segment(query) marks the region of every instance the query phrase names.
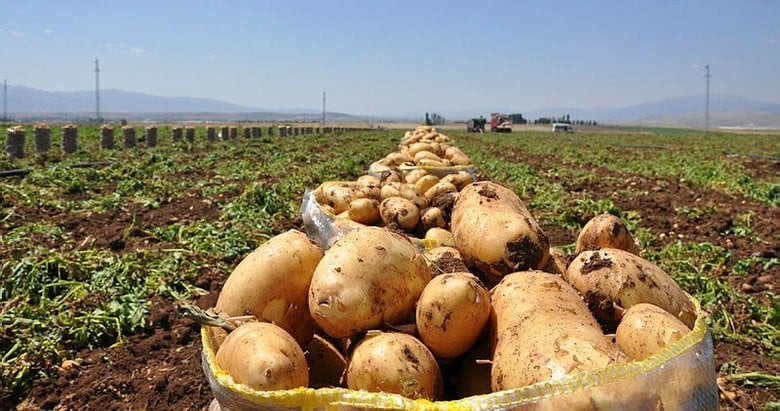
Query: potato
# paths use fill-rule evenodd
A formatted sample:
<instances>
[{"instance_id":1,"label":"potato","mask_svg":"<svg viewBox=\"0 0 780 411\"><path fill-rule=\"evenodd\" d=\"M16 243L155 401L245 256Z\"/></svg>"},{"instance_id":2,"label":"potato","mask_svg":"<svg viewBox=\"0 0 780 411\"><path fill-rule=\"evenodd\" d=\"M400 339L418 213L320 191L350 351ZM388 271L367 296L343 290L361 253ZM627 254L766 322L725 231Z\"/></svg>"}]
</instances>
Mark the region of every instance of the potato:
<instances>
[{"instance_id":1,"label":"potato","mask_svg":"<svg viewBox=\"0 0 780 411\"><path fill-rule=\"evenodd\" d=\"M380 178L380 181L382 185L393 182L404 182L404 176L402 172L394 167L387 170L382 171Z\"/></svg>"},{"instance_id":2,"label":"potato","mask_svg":"<svg viewBox=\"0 0 780 411\"><path fill-rule=\"evenodd\" d=\"M425 228L428 229L435 227L443 228L446 227L447 223L443 214L442 210L436 207L430 207L425 210L421 216L421 220Z\"/></svg>"},{"instance_id":3,"label":"potato","mask_svg":"<svg viewBox=\"0 0 780 411\"><path fill-rule=\"evenodd\" d=\"M434 151L433 147L428 143L421 143L417 142L419 143L414 143L409 145L409 154L412 156L416 156L417 153L425 151L432 152Z\"/></svg>"},{"instance_id":4,"label":"potato","mask_svg":"<svg viewBox=\"0 0 780 411\"><path fill-rule=\"evenodd\" d=\"M429 158L421 158L420 160L415 163L419 166L428 167L444 167L448 166L448 164L442 160L437 160Z\"/></svg>"},{"instance_id":5,"label":"potato","mask_svg":"<svg viewBox=\"0 0 780 411\"><path fill-rule=\"evenodd\" d=\"M457 192L457 188L451 183L444 181L440 181L427 190L424 194L425 198L431 201L436 197L442 194L450 192Z\"/></svg>"},{"instance_id":6,"label":"potato","mask_svg":"<svg viewBox=\"0 0 780 411\"><path fill-rule=\"evenodd\" d=\"M492 292L492 321L495 348L491 372L491 386L494 391L520 387L544 381L559 379L569 374L610 365L619 357L619 351L609 338L603 335L599 326L573 287L556 275L539 271L516 272L505 276Z\"/></svg>"},{"instance_id":7,"label":"potato","mask_svg":"<svg viewBox=\"0 0 780 411\"><path fill-rule=\"evenodd\" d=\"M419 298L416 311L416 326L421 339L437 358L451 359L464 354L474 343L478 338L490 315L490 299L486 290L475 276L466 272L441 274L430 281Z\"/></svg>"},{"instance_id":8,"label":"potato","mask_svg":"<svg viewBox=\"0 0 780 411\"><path fill-rule=\"evenodd\" d=\"M342 212L347 210L350 202L356 198L355 188L349 184L345 183L341 184L329 185L324 189L324 193L326 201L325 203L333 207L335 214L339 214Z\"/></svg>"},{"instance_id":9,"label":"potato","mask_svg":"<svg viewBox=\"0 0 780 411\"><path fill-rule=\"evenodd\" d=\"M348 210L348 217L352 220L360 223L369 225L374 224L380 220L379 201L367 198L359 198L350 202Z\"/></svg>"},{"instance_id":10,"label":"potato","mask_svg":"<svg viewBox=\"0 0 780 411\"><path fill-rule=\"evenodd\" d=\"M412 184L416 184L417 181L428 174L427 170L421 168L417 168L408 172L405 176L405 182Z\"/></svg>"},{"instance_id":11,"label":"potato","mask_svg":"<svg viewBox=\"0 0 780 411\"><path fill-rule=\"evenodd\" d=\"M597 248L610 248L621 249L636 255L640 255L640 251L635 240L621 219L611 214L603 214L595 217L588 221L578 235L576 242L575 255L588 249Z\"/></svg>"},{"instance_id":12,"label":"potato","mask_svg":"<svg viewBox=\"0 0 780 411\"><path fill-rule=\"evenodd\" d=\"M421 177L413 184L415 188L420 195L424 195L426 191L432 187L439 182L439 178L437 176L429 174Z\"/></svg>"},{"instance_id":13,"label":"potato","mask_svg":"<svg viewBox=\"0 0 780 411\"><path fill-rule=\"evenodd\" d=\"M434 161L441 162L442 160L443 159L431 151L418 151L414 156L415 163L419 164L421 160L426 159L432 160Z\"/></svg>"},{"instance_id":14,"label":"potato","mask_svg":"<svg viewBox=\"0 0 780 411\"><path fill-rule=\"evenodd\" d=\"M357 188L370 187L380 187L381 184L380 179L372 175L363 175L357 179L356 184Z\"/></svg>"},{"instance_id":15,"label":"potato","mask_svg":"<svg viewBox=\"0 0 780 411\"><path fill-rule=\"evenodd\" d=\"M493 282L497 282L502 276L512 272L530 269L541 269L546 265L549 251L549 240L516 194L512 191L498 184L486 181L471 183L461 191L453 208L450 227L458 248L463 255L467 265L483 273Z\"/></svg>"},{"instance_id":16,"label":"potato","mask_svg":"<svg viewBox=\"0 0 780 411\"><path fill-rule=\"evenodd\" d=\"M408 334L375 332L368 335L356 346L350 359L346 374L348 388L355 390L364 390L372 392L382 392L399 394L409 398L434 400L441 397L443 388L442 379L438 365L432 354L419 340Z\"/></svg>"},{"instance_id":17,"label":"potato","mask_svg":"<svg viewBox=\"0 0 780 411\"><path fill-rule=\"evenodd\" d=\"M690 332L689 328L674 316L663 309L651 304L641 303L632 306L625 313L616 331L616 342L619 348L630 358L634 360L643 360L667 346L672 344Z\"/></svg>"},{"instance_id":18,"label":"potato","mask_svg":"<svg viewBox=\"0 0 780 411\"><path fill-rule=\"evenodd\" d=\"M434 276L445 273L460 272L467 272L468 270L462 259L459 251L455 247L440 246L426 251L424 255L433 275Z\"/></svg>"},{"instance_id":19,"label":"potato","mask_svg":"<svg viewBox=\"0 0 780 411\"><path fill-rule=\"evenodd\" d=\"M257 390L282 390L308 386L309 378L309 370L302 350L293 337L281 328L271 323L257 322L249 322L238 327L229 334L216 353L216 362L222 370L228 373L237 382Z\"/></svg>"},{"instance_id":20,"label":"potato","mask_svg":"<svg viewBox=\"0 0 780 411\"><path fill-rule=\"evenodd\" d=\"M446 175L440 180L452 183L458 191L462 190L465 186L473 182L474 182L474 178L471 174L466 171L459 171L459 172Z\"/></svg>"},{"instance_id":21,"label":"potato","mask_svg":"<svg viewBox=\"0 0 780 411\"><path fill-rule=\"evenodd\" d=\"M401 197L401 191L403 184L399 182L388 182L383 184L381 188L380 195L382 200L392 197Z\"/></svg>"},{"instance_id":22,"label":"potato","mask_svg":"<svg viewBox=\"0 0 780 411\"><path fill-rule=\"evenodd\" d=\"M430 248L445 246L454 247L455 245L454 237L450 231L443 228L437 227L432 227L427 230L424 238L426 242L431 243Z\"/></svg>"},{"instance_id":23,"label":"potato","mask_svg":"<svg viewBox=\"0 0 780 411\"><path fill-rule=\"evenodd\" d=\"M382 199L381 194L381 188L378 186L365 186L357 189L355 193L355 198L368 198L373 199L379 201Z\"/></svg>"},{"instance_id":24,"label":"potato","mask_svg":"<svg viewBox=\"0 0 780 411\"><path fill-rule=\"evenodd\" d=\"M323 256L323 251L302 232L295 230L291 230L271 238L243 259L228 277L220 293L215 306L215 311L230 316L239 316L250 313L262 321L271 322L283 328L302 343L312 336L313 323L308 310L308 289L315 269Z\"/></svg>"},{"instance_id":25,"label":"potato","mask_svg":"<svg viewBox=\"0 0 780 411\"><path fill-rule=\"evenodd\" d=\"M649 303L659 306L679 319L691 329L696 319L696 311L688 296L670 276L653 263L626 251L617 249L603 248L599 250L586 250L572 260L563 277L580 292L595 315L606 322L615 325L620 321L622 310L640 303Z\"/></svg>"},{"instance_id":26,"label":"potato","mask_svg":"<svg viewBox=\"0 0 780 411\"><path fill-rule=\"evenodd\" d=\"M418 212L428 207L428 200L420 194L419 194L414 185L408 184L403 184L400 189L401 197L405 198L411 201L418 208Z\"/></svg>"},{"instance_id":27,"label":"potato","mask_svg":"<svg viewBox=\"0 0 780 411\"><path fill-rule=\"evenodd\" d=\"M386 225L395 223L400 227L404 229L412 229L418 224L420 217L419 210L416 205L409 200L401 197L390 197L381 202L379 208L382 221Z\"/></svg>"},{"instance_id":28,"label":"potato","mask_svg":"<svg viewBox=\"0 0 780 411\"><path fill-rule=\"evenodd\" d=\"M562 275L565 271L568 264L569 257L564 251L556 247L550 247L549 251L549 255L548 262L542 271L548 272L553 274Z\"/></svg>"},{"instance_id":29,"label":"potato","mask_svg":"<svg viewBox=\"0 0 780 411\"><path fill-rule=\"evenodd\" d=\"M430 281L431 273L422 254L414 244L404 236L379 227L362 227L349 232L330 248L317 266L311 282L308 301L309 310L316 323L330 336L336 338L351 337L360 332L386 324L396 324L414 312L414 305L425 286Z\"/></svg>"},{"instance_id":30,"label":"potato","mask_svg":"<svg viewBox=\"0 0 780 411\"><path fill-rule=\"evenodd\" d=\"M347 361L338 349L326 339L316 334L315 334L312 340L307 344L304 352L309 369L309 380L311 388L337 387L341 386L341 381L347 365Z\"/></svg>"}]
</instances>

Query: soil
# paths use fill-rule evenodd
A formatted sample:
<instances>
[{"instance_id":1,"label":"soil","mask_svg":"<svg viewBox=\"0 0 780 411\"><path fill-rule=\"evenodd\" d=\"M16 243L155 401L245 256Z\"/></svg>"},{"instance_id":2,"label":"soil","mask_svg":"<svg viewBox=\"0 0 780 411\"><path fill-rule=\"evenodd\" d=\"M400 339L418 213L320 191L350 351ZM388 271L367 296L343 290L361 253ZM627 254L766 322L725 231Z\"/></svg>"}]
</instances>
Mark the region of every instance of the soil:
<instances>
[{"instance_id":1,"label":"soil","mask_svg":"<svg viewBox=\"0 0 780 411\"><path fill-rule=\"evenodd\" d=\"M201 368L199 326L191 320L180 316L173 301L156 298L151 301L149 318L151 325L145 330L129 337L120 346L81 350L61 365L57 379L37 379L23 396L5 404L0 403L0 409L98 409L103 410L126 409L203 410L213 398ZM728 269L735 261L753 256L779 257L780 210L749 199L710 190L694 189L681 182L619 173L585 164L562 164L558 158L533 155L522 150L498 151L494 154L513 162L527 163L541 173L555 166L585 167L593 170L600 179L582 182L558 181L566 190L595 198L610 197L621 209L638 211L642 217L641 225L652 230L659 240L652 247L661 247L679 238L689 241L707 241L728 248L732 254L721 275L739 290L759 298L767 290L775 290L780 280L780 267L762 271L760 265L750 267L747 277L734 276ZM72 246L109 248L118 252L144 247L165 246L148 242L144 234L145 230L177 220L183 222L198 218L214 219L220 214L217 205L193 193L162 205L154 210L133 207L100 215L85 216L50 213L37 207L20 210L27 221L42 220L55 221L71 232ZM759 351L719 341L715 346L716 368L735 360L743 372L757 371L772 375L780 375L780 365ZM721 381L721 409L756 409L779 395L768 388L745 386L729 381ZM195 302L202 308L213 307L225 274L205 268L194 281L195 285L210 292ZM753 235L761 241L753 241L728 233L737 217L751 211L756 222ZM576 233L558 227L544 227L552 246L573 243ZM776 163L740 160L743 166L751 169L756 177L778 172ZM694 218L678 212L676 208L693 205L712 211ZM301 225L300 219L277 223L276 232ZM629 186L633 192L647 192L641 196L628 196L620 194ZM739 314L734 312L734 321L740 321ZM48 244L59 248L63 244Z\"/></svg>"}]
</instances>

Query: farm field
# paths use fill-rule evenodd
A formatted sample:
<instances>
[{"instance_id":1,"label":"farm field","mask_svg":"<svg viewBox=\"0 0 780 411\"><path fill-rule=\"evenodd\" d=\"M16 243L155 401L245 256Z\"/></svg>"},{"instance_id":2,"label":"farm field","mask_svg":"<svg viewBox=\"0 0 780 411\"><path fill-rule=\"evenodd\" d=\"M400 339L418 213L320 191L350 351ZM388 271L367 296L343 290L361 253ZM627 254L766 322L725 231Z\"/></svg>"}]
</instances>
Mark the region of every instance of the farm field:
<instances>
[{"instance_id":1,"label":"farm field","mask_svg":"<svg viewBox=\"0 0 780 411\"><path fill-rule=\"evenodd\" d=\"M301 226L300 205L304 191L328 180L353 179L364 173L370 163L393 151L405 130L344 132L340 134L269 137L208 144L202 127L197 128L195 144L171 143L168 127L160 127L160 147L98 150L98 128L87 125L79 129L80 150L65 157L57 149L20 160L0 160L0 171L28 167L28 175L2 178L0 187L0 409L79 409L84 407L112 409L202 409L213 398L201 369L199 325L179 314L179 305L193 303L205 309L214 305L220 287L241 258L273 235ZM504 134L469 134L454 129L444 131L475 162L480 178L503 182L521 196L554 244L571 253L579 229L594 215L610 212L622 218L640 242L646 258L659 264L699 301L710 315L723 409L780 409L780 290L780 135L710 133L650 129L639 132L589 132L561 135L537 130ZM52 127L52 146L58 147L59 127ZM100 163L89 167L68 167L85 162Z\"/></svg>"}]
</instances>

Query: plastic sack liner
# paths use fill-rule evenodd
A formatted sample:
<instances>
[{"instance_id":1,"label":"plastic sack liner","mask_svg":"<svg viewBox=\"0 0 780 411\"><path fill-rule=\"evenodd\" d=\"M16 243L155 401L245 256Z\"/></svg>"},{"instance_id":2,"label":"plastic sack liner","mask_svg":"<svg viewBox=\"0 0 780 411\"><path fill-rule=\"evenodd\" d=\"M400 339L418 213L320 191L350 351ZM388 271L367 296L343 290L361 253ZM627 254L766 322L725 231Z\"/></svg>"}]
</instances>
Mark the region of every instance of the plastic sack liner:
<instances>
[{"instance_id":1,"label":"plastic sack liner","mask_svg":"<svg viewBox=\"0 0 780 411\"><path fill-rule=\"evenodd\" d=\"M376 393L338 388L300 388L287 390L259 391L237 383L216 364L213 346L207 327L202 328L202 365L216 399L224 410L303 409L334 409L485 410L532 409L550 410L589 409L602 410L703 410L718 409L718 399L712 340L706 325L706 319L696 300L691 297L696 306L697 318L693 330L681 339L642 361L616 364L608 367L572 374L553 381L543 382L520 388L448 401L412 400L396 394Z\"/></svg>"}]
</instances>

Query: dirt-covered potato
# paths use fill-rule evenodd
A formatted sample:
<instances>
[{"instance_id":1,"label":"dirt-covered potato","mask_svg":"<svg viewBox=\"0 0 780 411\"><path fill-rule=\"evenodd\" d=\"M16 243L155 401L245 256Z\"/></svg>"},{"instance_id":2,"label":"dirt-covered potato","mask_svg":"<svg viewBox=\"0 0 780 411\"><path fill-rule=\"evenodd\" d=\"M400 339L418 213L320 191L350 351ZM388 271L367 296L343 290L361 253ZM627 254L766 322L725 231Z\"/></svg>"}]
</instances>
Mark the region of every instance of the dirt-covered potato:
<instances>
[{"instance_id":1,"label":"dirt-covered potato","mask_svg":"<svg viewBox=\"0 0 780 411\"><path fill-rule=\"evenodd\" d=\"M442 194L452 192L457 192L457 188L452 183L444 181L440 181L434 185L427 190L424 194L425 198L431 201L436 197Z\"/></svg>"},{"instance_id":2,"label":"dirt-covered potato","mask_svg":"<svg viewBox=\"0 0 780 411\"><path fill-rule=\"evenodd\" d=\"M216 354L216 363L237 382L257 390L282 390L308 386L309 378L309 371L303 351L292 336L281 328L271 323L257 322L250 322L242 325L231 332L220 346Z\"/></svg>"},{"instance_id":3,"label":"dirt-covered potato","mask_svg":"<svg viewBox=\"0 0 780 411\"><path fill-rule=\"evenodd\" d=\"M443 228L447 226L447 223L444 216L442 210L437 207L429 207L422 213L421 220L424 228L429 229L434 227Z\"/></svg>"},{"instance_id":4,"label":"dirt-covered potato","mask_svg":"<svg viewBox=\"0 0 780 411\"><path fill-rule=\"evenodd\" d=\"M622 315L622 311L640 303L649 303L660 307L678 318L688 327L692 329L696 316L695 308L689 297L669 275L653 263L626 251L617 249L603 248L599 250L588 250L581 253L571 261L563 277L580 292L595 315L606 322L617 325Z\"/></svg>"},{"instance_id":5,"label":"dirt-covered potato","mask_svg":"<svg viewBox=\"0 0 780 411\"><path fill-rule=\"evenodd\" d=\"M357 188L370 187L380 187L381 185L380 179L372 175L363 175L356 180Z\"/></svg>"},{"instance_id":6,"label":"dirt-covered potato","mask_svg":"<svg viewBox=\"0 0 780 411\"><path fill-rule=\"evenodd\" d=\"M677 318L663 309L651 304L640 303L629 308L625 313L616 331L616 342L619 348L630 358L636 360L642 360L670 345L689 333L690 329Z\"/></svg>"},{"instance_id":7,"label":"dirt-covered potato","mask_svg":"<svg viewBox=\"0 0 780 411\"><path fill-rule=\"evenodd\" d=\"M440 180L452 183L457 189L459 191L469 184L474 182L474 178L471 174L466 171L459 171L459 172L446 175Z\"/></svg>"},{"instance_id":8,"label":"dirt-covered potato","mask_svg":"<svg viewBox=\"0 0 780 411\"><path fill-rule=\"evenodd\" d=\"M549 250L549 240L518 196L511 190L493 182L481 181L466 186L460 193L452 211L451 228L458 248L466 260L467 265L475 268L495 282L508 273L530 269L542 269L547 262Z\"/></svg>"},{"instance_id":9,"label":"dirt-covered potato","mask_svg":"<svg viewBox=\"0 0 780 411\"><path fill-rule=\"evenodd\" d=\"M359 198L354 200L349 204L348 213L348 217L352 220L360 223L369 225L377 223L380 220L379 201L368 198Z\"/></svg>"},{"instance_id":10,"label":"dirt-covered potato","mask_svg":"<svg viewBox=\"0 0 780 411\"><path fill-rule=\"evenodd\" d=\"M629 231L625 223L619 217L609 214L601 214L589 220L579 233L576 242L575 255L588 249L599 248L610 248L621 249L636 255L640 255L640 251L635 240Z\"/></svg>"},{"instance_id":11,"label":"dirt-covered potato","mask_svg":"<svg viewBox=\"0 0 780 411\"><path fill-rule=\"evenodd\" d=\"M408 172L405 176L405 181L408 183L412 184L416 184L419 179L420 179L428 174L427 170L421 168L417 168Z\"/></svg>"},{"instance_id":12,"label":"dirt-covered potato","mask_svg":"<svg viewBox=\"0 0 780 411\"><path fill-rule=\"evenodd\" d=\"M560 276L540 271L529 271L509 274L493 289L491 302L493 310L491 318L495 348L492 363L491 384L494 391L520 387L552 379L557 379L569 374L610 365L619 357L619 351L609 338L602 334L600 327L574 288L568 284Z\"/></svg>"},{"instance_id":13,"label":"dirt-covered potato","mask_svg":"<svg viewBox=\"0 0 780 411\"><path fill-rule=\"evenodd\" d=\"M386 225L395 223L400 227L404 229L413 229L418 223L420 219L420 212L416 205L411 201L402 197L390 197L385 199L380 203L379 210L382 221Z\"/></svg>"},{"instance_id":14,"label":"dirt-covered potato","mask_svg":"<svg viewBox=\"0 0 780 411\"><path fill-rule=\"evenodd\" d=\"M474 343L478 338L490 315L490 299L487 291L475 276L466 272L442 274L432 279L425 288L418 301L416 311L416 326L421 339L437 358L455 358L465 353Z\"/></svg>"},{"instance_id":15,"label":"dirt-covered potato","mask_svg":"<svg viewBox=\"0 0 780 411\"><path fill-rule=\"evenodd\" d=\"M323 250L314 243L303 232L291 230L270 239L244 258L228 277L220 293L215 306L215 311L231 317L244 315L250 313L262 321L272 322L286 330L302 343L311 337L313 330L313 324L308 308L308 289L315 269L323 256Z\"/></svg>"},{"instance_id":16,"label":"dirt-covered potato","mask_svg":"<svg viewBox=\"0 0 780 411\"><path fill-rule=\"evenodd\" d=\"M424 254L426 261L430 268L433 276L435 276L446 273L463 272L468 272L468 268L463 261L459 252L456 248L443 246L444 247L437 247L426 251Z\"/></svg>"},{"instance_id":17,"label":"dirt-covered potato","mask_svg":"<svg viewBox=\"0 0 780 411\"><path fill-rule=\"evenodd\" d=\"M381 187L380 191L380 195L382 200L392 197L401 197L401 191L403 183L399 182L385 182Z\"/></svg>"},{"instance_id":18,"label":"dirt-covered potato","mask_svg":"<svg viewBox=\"0 0 780 411\"><path fill-rule=\"evenodd\" d=\"M441 374L435 358L422 342L408 334L375 332L368 335L356 346L350 359L346 374L349 389L400 394L408 398L434 400L441 397L443 387Z\"/></svg>"},{"instance_id":19,"label":"dirt-covered potato","mask_svg":"<svg viewBox=\"0 0 780 411\"><path fill-rule=\"evenodd\" d=\"M340 239L327 251L314 272L309 292L308 307L316 323L330 336L336 338L351 337L360 332L386 324L395 324L414 312L414 306L425 285L430 281L431 273L422 254L414 244L404 236L379 227L364 227L353 230Z\"/></svg>"}]
</instances>

